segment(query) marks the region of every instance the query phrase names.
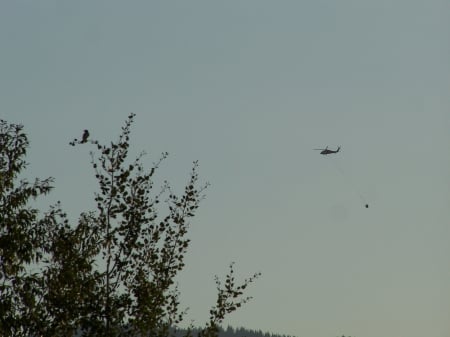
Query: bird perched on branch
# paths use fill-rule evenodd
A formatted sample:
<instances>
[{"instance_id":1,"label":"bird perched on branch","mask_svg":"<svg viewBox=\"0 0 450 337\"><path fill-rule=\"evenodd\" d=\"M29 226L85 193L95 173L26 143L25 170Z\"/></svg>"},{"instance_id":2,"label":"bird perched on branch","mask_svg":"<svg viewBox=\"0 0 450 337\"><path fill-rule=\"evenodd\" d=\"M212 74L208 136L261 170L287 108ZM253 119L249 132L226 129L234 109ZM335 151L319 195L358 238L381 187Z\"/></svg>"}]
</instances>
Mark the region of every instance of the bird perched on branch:
<instances>
[{"instance_id":1,"label":"bird perched on branch","mask_svg":"<svg viewBox=\"0 0 450 337\"><path fill-rule=\"evenodd\" d=\"M89 134L88 130L84 130L82 137L82 141L81 139L80 143L86 143L88 139L89 135Z\"/></svg>"}]
</instances>

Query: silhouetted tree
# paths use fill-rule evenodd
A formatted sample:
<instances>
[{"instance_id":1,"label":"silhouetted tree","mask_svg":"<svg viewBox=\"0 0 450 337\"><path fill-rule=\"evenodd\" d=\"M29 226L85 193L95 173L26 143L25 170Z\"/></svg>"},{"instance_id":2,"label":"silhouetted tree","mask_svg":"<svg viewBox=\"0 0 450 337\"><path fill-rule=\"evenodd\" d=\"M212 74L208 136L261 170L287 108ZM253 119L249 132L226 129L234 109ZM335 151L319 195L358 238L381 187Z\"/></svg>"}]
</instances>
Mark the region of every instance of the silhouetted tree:
<instances>
[{"instance_id":1,"label":"silhouetted tree","mask_svg":"<svg viewBox=\"0 0 450 337\"><path fill-rule=\"evenodd\" d=\"M234 276L233 263L229 267L229 272L226 277L224 286L222 285L220 279L216 276L215 280L218 294L216 304L210 311L210 317L209 321L204 329L199 332L199 337L217 337L219 332L220 326L226 315L234 311L242 305L249 301L252 297L243 297L243 292L249 284L253 282L261 274L257 273L247 279L240 285L236 285Z\"/></svg>"},{"instance_id":2,"label":"silhouetted tree","mask_svg":"<svg viewBox=\"0 0 450 337\"><path fill-rule=\"evenodd\" d=\"M1 223L1 274L0 335L59 336L80 333L84 336L169 336L182 320L185 312L179 308L179 293L174 279L184 267L184 257L190 242L187 236L189 221L195 214L207 185L198 186L198 166L195 161L183 193L179 196L174 192L168 182L164 182L160 189L154 194L154 174L168 154L164 153L148 171L142 165L142 154L132 161L128 161L130 129L134 116L130 114L117 141L104 145L91 138L88 130L84 130L82 140L74 140L71 145L92 145L91 162L99 188L95 195L96 210L82 213L76 225L71 226L57 203L41 220L37 221L37 210L25 210L28 199L49 192L51 180L37 181L31 186L23 181L14 189L14 180L25 165L23 158L28 142L21 126L2 124L1 171L2 204ZM218 336L218 326L226 315L234 311L250 299L242 295L246 287L258 277L259 272L239 284L235 283L232 264L223 286L216 276L217 294L216 305L210 310L210 319L205 328L198 332L200 337ZM38 272L33 273L26 266L32 263Z\"/></svg>"},{"instance_id":3,"label":"silhouetted tree","mask_svg":"<svg viewBox=\"0 0 450 337\"><path fill-rule=\"evenodd\" d=\"M27 165L25 158L29 144L28 139L21 125L10 124L0 119L0 336L29 336L40 330L42 323L42 312L39 299L42 299L42 280L39 273L31 269L31 265L41 262L45 253L49 251L48 238L48 226L51 222L49 216L40 217L37 209L29 207L29 201L50 192L52 179L48 178L43 180L36 179L31 183L25 179L18 179ZM53 212L59 212L55 205Z\"/></svg>"}]
</instances>

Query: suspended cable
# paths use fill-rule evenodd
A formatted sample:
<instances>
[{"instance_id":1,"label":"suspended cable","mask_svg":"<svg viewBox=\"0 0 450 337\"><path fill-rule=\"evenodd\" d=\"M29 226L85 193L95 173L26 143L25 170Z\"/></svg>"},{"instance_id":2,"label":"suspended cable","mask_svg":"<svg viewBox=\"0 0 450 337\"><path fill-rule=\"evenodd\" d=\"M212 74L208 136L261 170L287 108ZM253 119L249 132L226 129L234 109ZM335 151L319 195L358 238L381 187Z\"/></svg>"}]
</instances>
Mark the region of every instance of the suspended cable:
<instances>
[{"instance_id":1,"label":"suspended cable","mask_svg":"<svg viewBox=\"0 0 450 337\"><path fill-rule=\"evenodd\" d=\"M366 208L370 207L369 206L365 198L364 197L354 185L350 179L345 173L344 170L343 170L335 159L336 158L330 157L331 161L334 165L337 170L339 171L347 185L351 187L361 200Z\"/></svg>"}]
</instances>

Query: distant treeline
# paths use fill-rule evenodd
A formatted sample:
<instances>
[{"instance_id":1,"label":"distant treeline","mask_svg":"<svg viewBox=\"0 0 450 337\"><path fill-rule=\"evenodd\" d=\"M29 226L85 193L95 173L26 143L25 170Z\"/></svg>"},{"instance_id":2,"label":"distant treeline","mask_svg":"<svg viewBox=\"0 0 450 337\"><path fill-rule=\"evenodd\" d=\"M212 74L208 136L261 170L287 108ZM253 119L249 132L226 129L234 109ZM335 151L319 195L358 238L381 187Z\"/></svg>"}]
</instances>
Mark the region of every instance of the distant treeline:
<instances>
[{"instance_id":1,"label":"distant treeline","mask_svg":"<svg viewBox=\"0 0 450 337\"><path fill-rule=\"evenodd\" d=\"M294 336L275 334L270 333L259 330L254 330L243 328L244 327L234 328L229 325L226 329L223 328L219 328L219 337L294 337ZM178 329L175 334L175 337L182 337L186 336L187 330L183 329ZM195 328L191 330L191 335L194 337L198 336L199 329Z\"/></svg>"},{"instance_id":2,"label":"distant treeline","mask_svg":"<svg viewBox=\"0 0 450 337\"><path fill-rule=\"evenodd\" d=\"M244 327L234 328L229 326L225 329L221 327L219 329L219 337L293 337L295 336L277 334L273 334L259 330L254 330L243 328ZM186 329L173 329L169 335L169 336L180 337L186 337L188 330ZM190 335L193 337L197 337L201 329L199 328L194 328L190 330ZM80 337L83 335L79 332L73 337Z\"/></svg>"}]
</instances>

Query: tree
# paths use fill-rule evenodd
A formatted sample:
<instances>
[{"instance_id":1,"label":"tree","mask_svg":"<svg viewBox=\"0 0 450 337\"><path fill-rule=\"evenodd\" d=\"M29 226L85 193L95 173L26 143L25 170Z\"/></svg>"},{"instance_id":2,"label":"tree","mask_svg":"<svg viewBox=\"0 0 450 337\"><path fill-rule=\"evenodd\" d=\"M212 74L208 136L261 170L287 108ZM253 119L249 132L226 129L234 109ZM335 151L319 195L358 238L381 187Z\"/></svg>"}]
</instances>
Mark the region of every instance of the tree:
<instances>
[{"instance_id":1,"label":"tree","mask_svg":"<svg viewBox=\"0 0 450 337\"><path fill-rule=\"evenodd\" d=\"M15 124L10 124L0 119L0 334L5 336L14 335L28 335L34 331L37 326L32 323L37 321L36 316L39 310L36 300L40 293L39 275L26 268L32 264L39 262L48 247L44 244L45 230L47 217L39 218L37 209L27 206L30 200L49 193L51 186L52 179L48 178L43 180L36 179L31 183L25 179L18 178L27 165L25 158L29 143L26 135L23 131L23 126Z\"/></svg>"},{"instance_id":2,"label":"tree","mask_svg":"<svg viewBox=\"0 0 450 337\"><path fill-rule=\"evenodd\" d=\"M77 330L85 336L169 336L172 328L181 322L185 312L179 308L179 293L174 279L184 267L184 257L191 241L187 238L189 221L195 214L207 185L198 185L198 165L195 161L182 195L176 195L168 182L164 182L160 190L154 193L154 174L168 154L164 152L158 161L147 172L142 165L143 153L129 163L128 157L130 129L135 115L130 114L117 141L106 145L88 138L90 133L85 129L81 142L75 139L70 145L95 146L91 156L91 163L100 189L95 195L96 210L82 213L76 225L70 226L59 205L55 205L40 222L39 246L30 246L37 251L40 273L34 275L35 292L30 296L37 305L29 307L30 314L19 325L32 327L32 333L50 336L73 335ZM226 315L234 311L249 299L242 296L244 289L259 276L258 272L238 286L235 282L232 263L223 287L216 277L218 296L216 304L210 311L210 321L198 335L210 337L217 336L217 328ZM33 238L32 232L26 232L24 242ZM8 201L6 206L15 209ZM24 219L25 224L30 224L29 219ZM12 251L19 250L17 245ZM14 139L13 134L7 137ZM23 259L28 263L31 259Z\"/></svg>"}]
</instances>

